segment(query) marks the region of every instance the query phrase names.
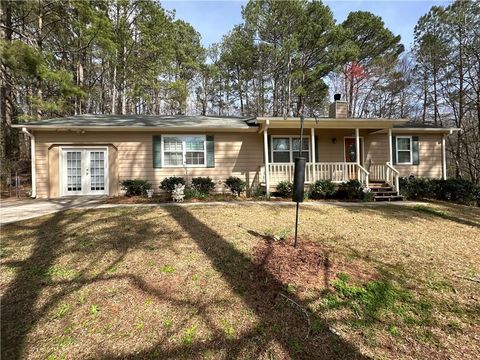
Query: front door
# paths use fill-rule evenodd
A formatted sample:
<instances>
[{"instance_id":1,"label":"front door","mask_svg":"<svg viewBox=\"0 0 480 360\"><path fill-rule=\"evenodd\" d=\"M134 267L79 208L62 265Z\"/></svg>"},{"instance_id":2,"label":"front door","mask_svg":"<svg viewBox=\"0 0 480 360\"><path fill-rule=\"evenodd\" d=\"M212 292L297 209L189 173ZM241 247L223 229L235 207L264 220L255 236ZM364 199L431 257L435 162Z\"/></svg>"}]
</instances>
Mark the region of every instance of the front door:
<instances>
[{"instance_id":1,"label":"front door","mask_svg":"<svg viewBox=\"0 0 480 360\"><path fill-rule=\"evenodd\" d=\"M354 138L345 138L344 141L344 146L345 162L356 162L357 160L356 147L356 139ZM363 139L360 138L360 164L363 165Z\"/></svg>"},{"instance_id":2,"label":"front door","mask_svg":"<svg viewBox=\"0 0 480 360\"><path fill-rule=\"evenodd\" d=\"M107 181L107 152L106 148L70 148L66 149L62 149L62 195L103 195L108 194Z\"/></svg>"}]
</instances>

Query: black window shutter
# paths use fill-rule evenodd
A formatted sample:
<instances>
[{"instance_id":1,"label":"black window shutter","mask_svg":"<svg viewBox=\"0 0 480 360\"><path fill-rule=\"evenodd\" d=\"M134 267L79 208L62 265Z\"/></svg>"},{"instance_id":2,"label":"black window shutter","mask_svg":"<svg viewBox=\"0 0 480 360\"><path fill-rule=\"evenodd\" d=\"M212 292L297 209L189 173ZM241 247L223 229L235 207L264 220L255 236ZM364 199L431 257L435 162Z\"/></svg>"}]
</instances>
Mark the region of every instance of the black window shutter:
<instances>
[{"instance_id":1,"label":"black window shutter","mask_svg":"<svg viewBox=\"0 0 480 360\"><path fill-rule=\"evenodd\" d=\"M215 166L215 149L214 136L212 135L207 135L206 138L206 145L207 157L206 162L207 168L214 168Z\"/></svg>"},{"instance_id":2,"label":"black window shutter","mask_svg":"<svg viewBox=\"0 0 480 360\"><path fill-rule=\"evenodd\" d=\"M419 165L419 137L417 136L412 136L412 161L413 165Z\"/></svg>"},{"instance_id":3,"label":"black window shutter","mask_svg":"<svg viewBox=\"0 0 480 360\"><path fill-rule=\"evenodd\" d=\"M316 162L320 162L319 155L319 150L318 152L319 145L318 140L318 136L313 137L315 138L315 146L314 150L315 158Z\"/></svg>"},{"instance_id":4,"label":"black window shutter","mask_svg":"<svg viewBox=\"0 0 480 360\"><path fill-rule=\"evenodd\" d=\"M161 143L162 139L161 135L157 135L153 136L152 146L153 158L153 167L156 168L161 168L162 166L162 154Z\"/></svg>"},{"instance_id":5,"label":"black window shutter","mask_svg":"<svg viewBox=\"0 0 480 360\"><path fill-rule=\"evenodd\" d=\"M391 165L396 165L397 163L397 159L396 142L396 137L394 136L392 136L392 156L393 164Z\"/></svg>"}]
</instances>

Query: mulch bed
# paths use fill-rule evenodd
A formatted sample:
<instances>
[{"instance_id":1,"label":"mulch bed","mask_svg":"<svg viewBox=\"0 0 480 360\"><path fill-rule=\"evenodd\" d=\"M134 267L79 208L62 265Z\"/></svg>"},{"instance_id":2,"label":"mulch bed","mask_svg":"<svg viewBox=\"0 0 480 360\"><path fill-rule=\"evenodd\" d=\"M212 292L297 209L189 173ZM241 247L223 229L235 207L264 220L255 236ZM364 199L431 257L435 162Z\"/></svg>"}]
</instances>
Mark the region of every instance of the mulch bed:
<instances>
[{"instance_id":1,"label":"mulch bed","mask_svg":"<svg viewBox=\"0 0 480 360\"><path fill-rule=\"evenodd\" d=\"M307 239L299 238L297 248L293 247L294 240L290 238L278 240L267 236L263 236L263 240L254 248L253 258L255 264L274 276L276 280L286 285L291 284L295 285L297 290L319 290L330 289L330 281L336 278L336 274L343 273L348 274L352 279L362 281L368 281L377 277L373 269L364 262L357 260L347 259L338 253L334 253L329 249L320 243Z\"/></svg>"}]
</instances>

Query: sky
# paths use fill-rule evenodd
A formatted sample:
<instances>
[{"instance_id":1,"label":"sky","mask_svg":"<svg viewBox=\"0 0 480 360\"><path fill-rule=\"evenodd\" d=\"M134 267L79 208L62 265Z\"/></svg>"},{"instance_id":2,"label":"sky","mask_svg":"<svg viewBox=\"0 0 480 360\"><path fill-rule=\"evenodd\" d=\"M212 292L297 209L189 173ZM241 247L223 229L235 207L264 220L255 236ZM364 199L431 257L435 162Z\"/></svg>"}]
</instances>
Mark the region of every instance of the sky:
<instances>
[{"instance_id":1,"label":"sky","mask_svg":"<svg viewBox=\"0 0 480 360\"><path fill-rule=\"evenodd\" d=\"M414 27L420 16L424 15L434 5L447 6L452 1L410 0L384 0L372 1L350 0L323 1L329 6L338 22L343 22L351 11L369 11L382 18L388 28L396 35L401 35L402 42L408 50L412 44ZM198 0L169 0L161 2L163 7L169 10L176 10L176 19L181 19L192 24L201 35L203 45L208 46L221 40L222 36L229 32L235 25L242 23L241 8L247 1L227 0L208 1Z\"/></svg>"}]
</instances>

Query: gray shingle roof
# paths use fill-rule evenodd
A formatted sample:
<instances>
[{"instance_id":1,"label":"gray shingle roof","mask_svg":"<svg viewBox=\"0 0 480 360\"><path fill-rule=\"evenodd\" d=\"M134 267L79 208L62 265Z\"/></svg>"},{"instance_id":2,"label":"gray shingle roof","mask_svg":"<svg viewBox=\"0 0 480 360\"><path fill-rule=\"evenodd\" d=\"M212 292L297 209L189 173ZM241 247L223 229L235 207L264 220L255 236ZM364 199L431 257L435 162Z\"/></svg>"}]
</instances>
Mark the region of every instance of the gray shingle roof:
<instances>
[{"instance_id":1,"label":"gray shingle roof","mask_svg":"<svg viewBox=\"0 0 480 360\"><path fill-rule=\"evenodd\" d=\"M178 115L164 115L160 116L152 115L78 115L68 117L48 119L19 124L19 126L23 125L39 127L69 127L73 128L94 127L141 127L150 128L154 127L167 128L194 128L196 127L203 128L247 129L254 124L255 118L239 117L192 116Z\"/></svg>"},{"instance_id":2,"label":"gray shingle roof","mask_svg":"<svg viewBox=\"0 0 480 360\"><path fill-rule=\"evenodd\" d=\"M396 128L412 128L431 129L441 129L446 127L439 126L431 123L423 123L410 121L403 124L393 126Z\"/></svg>"}]
</instances>

